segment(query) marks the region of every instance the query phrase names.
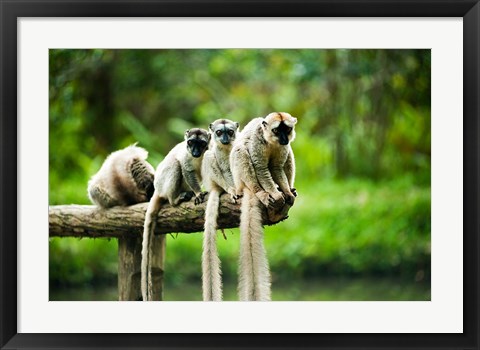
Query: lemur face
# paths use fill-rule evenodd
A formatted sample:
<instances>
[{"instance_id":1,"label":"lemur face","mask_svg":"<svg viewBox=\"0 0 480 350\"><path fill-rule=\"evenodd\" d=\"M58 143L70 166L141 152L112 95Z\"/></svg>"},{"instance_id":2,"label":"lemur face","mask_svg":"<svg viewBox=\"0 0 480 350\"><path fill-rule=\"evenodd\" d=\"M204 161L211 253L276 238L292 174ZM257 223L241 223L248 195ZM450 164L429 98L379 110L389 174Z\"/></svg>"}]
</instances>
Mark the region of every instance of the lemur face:
<instances>
[{"instance_id":1,"label":"lemur face","mask_svg":"<svg viewBox=\"0 0 480 350\"><path fill-rule=\"evenodd\" d=\"M265 139L270 143L277 143L277 142L281 145L287 145L294 140L295 136L295 132L294 128L297 121L297 119L293 117L289 114L284 112L275 112L267 115L262 123Z\"/></svg>"},{"instance_id":2,"label":"lemur face","mask_svg":"<svg viewBox=\"0 0 480 350\"><path fill-rule=\"evenodd\" d=\"M185 131L185 139L187 142L187 148L193 157L197 158L201 157L208 148L208 144L210 140L210 134L204 129L195 128Z\"/></svg>"},{"instance_id":3,"label":"lemur face","mask_svg":"<svg viewBox=\"0 0 480 350\"><path fill-rule=\"evenodd\" d=\"M219 119L211 123L209 127L213 135L213 138L216 143L220 143L224 145L229 145L235 140L237 132L239 127L239 123L226 119Z\"/></svg>"}]
</instances>

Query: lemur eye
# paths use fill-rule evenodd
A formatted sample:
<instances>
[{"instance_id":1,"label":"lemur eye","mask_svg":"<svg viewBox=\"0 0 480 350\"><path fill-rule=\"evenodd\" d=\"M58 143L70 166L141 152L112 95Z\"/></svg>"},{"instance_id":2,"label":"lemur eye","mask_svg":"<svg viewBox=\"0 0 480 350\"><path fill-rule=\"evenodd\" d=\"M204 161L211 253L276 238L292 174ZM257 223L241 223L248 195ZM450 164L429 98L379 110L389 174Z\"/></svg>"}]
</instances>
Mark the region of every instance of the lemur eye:
<instances>
[{"instance_id":1,"label":"lemur eye","mask_svg":"<svg viewBox=\"0 0 480 350\"><path fill-rule=\"evenodd\" d=\"M221 130L217 130L216 133L217 136L221 136L222 135L222 131Z\"/></svg>"},{"instance_id":2,"label":"lemur eye","mask_svg":"<svg viewBox=\"0 0 480 350\"><path fill-rule=\"evenodd\" d=\"M293 128L289 127L286 129L288 134L289 133L293 130L291 129Z\"/></svg>"},{"instance_id":3,"label":"lemur eye","mask_svg":"<svg viewBox=\"0 0 480 350\"><path fill-rule=\"evenodd\" d=\"M192 140L188 140L187 143L189 146L192 146L193 142Z\"/></svg>"},{"instance_id":4,"label":"lemur eye","mask_svg":"<svg viewBox=\"0 0 480 350\"><path fill-rule=\"evenodd\" d=\"M273 130L272 128L272 132L275 134L279 133L278 132L278 128L274 128Z\"/></svg>"},{"instance_id":5,"label":"lemur eye","mask_svg":"<svg viewBox=\"0 0 480 350\"><path fill-rule=\"evenodd\" d=\"M228 134L229 136L233 136L234 132L233 130L228 130Z\"/></svg>"}]
</instances>

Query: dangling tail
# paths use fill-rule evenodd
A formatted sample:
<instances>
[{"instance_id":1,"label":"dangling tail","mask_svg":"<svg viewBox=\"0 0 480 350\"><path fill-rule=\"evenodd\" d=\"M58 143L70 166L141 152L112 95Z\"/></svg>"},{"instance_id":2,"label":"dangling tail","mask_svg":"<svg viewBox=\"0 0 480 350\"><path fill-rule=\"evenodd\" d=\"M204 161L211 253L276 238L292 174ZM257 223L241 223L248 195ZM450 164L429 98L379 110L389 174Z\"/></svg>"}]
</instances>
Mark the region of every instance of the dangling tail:
<instances>
[{"instance_id":1,"label":"dangling tail","mask_svg":"<svg viewBox=\"0 0 480 350\"><path fill-rule=\"evenodd\" d=\"M216 243L216 236L217 222L220 199L220 192L215 189L210 192L205 213L205 219L203 243L202 264L202 281L203 301L222 301L222 296L221 264L218 255Z\"/></svg>"},{"instance_id":2,"label":"dangling tail","mask_svg":"<svg viewBox=\"0 0 480 350\"><path fill-rule=\"evenodd\" d=\"M244 190L241 209L240 228L240 250L239 273L239 285L238 287L239 297L241 301L255 300L266 301L271 300L271 280L268 262L263 240L263 231L261 209L262 204L254 194L249 189L245 188Z\"/></svg>"},{"instance_id":3,"label":"dangling tail","mask_svg":"<svg viewBox=\"0 0 480 350\"><path fill-rule=\"evenodd\" d=\"M149 301L153 300L152 269L153 249L152 251L154 233L157 215L161 207L160 199L155 192L148 205L145 217L142 245L141 275L141 289L143 301Z\"/></svg>"}]
</instances>

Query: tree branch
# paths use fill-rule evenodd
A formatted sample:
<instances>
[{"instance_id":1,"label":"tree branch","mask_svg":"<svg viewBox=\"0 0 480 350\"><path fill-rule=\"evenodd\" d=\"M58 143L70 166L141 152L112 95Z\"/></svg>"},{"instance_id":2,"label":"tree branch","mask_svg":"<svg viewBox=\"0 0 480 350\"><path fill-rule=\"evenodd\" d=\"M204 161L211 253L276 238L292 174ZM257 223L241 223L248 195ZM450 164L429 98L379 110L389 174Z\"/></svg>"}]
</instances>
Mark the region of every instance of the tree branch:
<instances>
[{"instance_id":1,"label":"tree branch","mask_svg":"<svg viewBox=\"0 0 480 350\"><path fill-rule=\"evenodd\" d=\"M108 209L102 209L92 205L58 205L49 207L49 237L141 237L143 230L144 218L148 203L141 203L127 207L116 207ZM207 197L204 203L196 205L191 201L183 203L176 207L166 205L159 211L155 233L160 234L179 232L180 233L189 233L203 231L205 209ZM220 197L220 205L218 221L218 229L234 228L239 226L240 217L241 197L236 204L232 203L229 195L225 194ZM290 206L286 205L278 211L263 209L263 225L272 225L286 219Z\"/></svg>"}]
</instances>

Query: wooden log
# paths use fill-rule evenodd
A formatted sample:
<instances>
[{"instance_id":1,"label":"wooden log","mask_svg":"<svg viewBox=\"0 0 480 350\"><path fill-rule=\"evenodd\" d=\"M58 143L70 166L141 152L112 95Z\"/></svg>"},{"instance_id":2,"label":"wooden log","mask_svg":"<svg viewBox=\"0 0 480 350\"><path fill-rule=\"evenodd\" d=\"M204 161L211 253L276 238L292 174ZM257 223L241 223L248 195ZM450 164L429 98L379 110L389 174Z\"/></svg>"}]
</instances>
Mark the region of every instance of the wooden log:
<instances>
[{"instance_id":1,"label":"wooden log","mask_svg":"<svg viewBox=\"0 0 480 350\"><path fill-rule=\"evenodd\" d=\"M141 203L127 207L118 207L103 209L90 205L61 205L49 207L49 237L55 237L130 237L137 238L142 236L145 213L148 203ZM175 207L166 205L159 211L155 234L177 233L189 233L203 231L206 202L195 206L192 200ZM238 227L240 218L241 197L236 203L232 203L229 195L223 194L221 198L218 221L218 229L224 229ZM273 225L287 218L290 206L286 205L278 210L263 209L263 225Z\"/></svg>"}]
</instances>

